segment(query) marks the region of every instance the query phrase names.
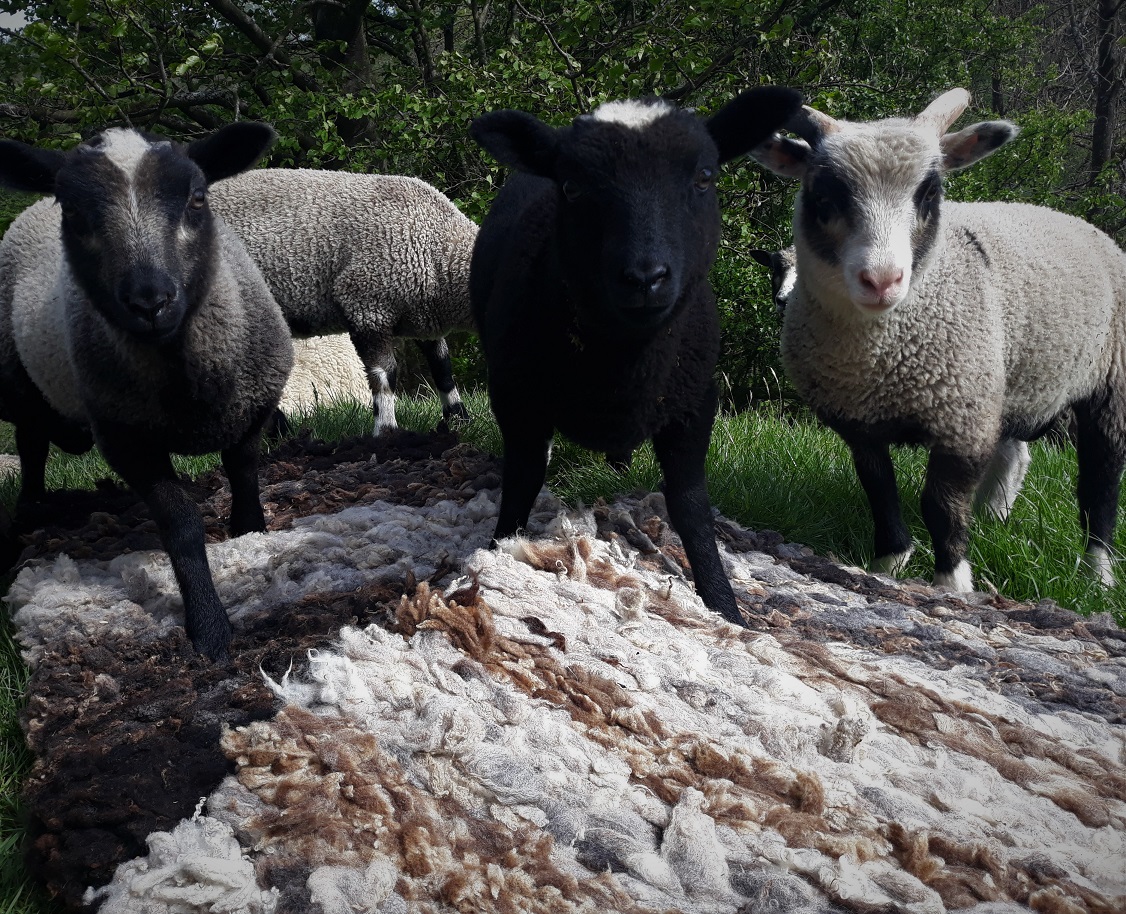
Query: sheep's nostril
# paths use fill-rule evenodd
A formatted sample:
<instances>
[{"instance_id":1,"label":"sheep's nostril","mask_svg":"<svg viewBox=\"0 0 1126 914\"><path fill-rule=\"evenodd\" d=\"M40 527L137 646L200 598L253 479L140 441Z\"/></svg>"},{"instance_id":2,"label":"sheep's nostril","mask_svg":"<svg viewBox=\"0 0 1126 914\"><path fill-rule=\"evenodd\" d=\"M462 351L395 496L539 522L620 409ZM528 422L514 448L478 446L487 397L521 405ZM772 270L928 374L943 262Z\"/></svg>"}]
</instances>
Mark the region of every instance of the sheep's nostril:
<instances>
[{"instance_id":1,"label":"sheep's nostril","mask_svg":"<svg viewBox=\"0 0 1126 914\"><path fill-rule=\"evenodd\" d=\"M625 277L627 283L651 293L657 292L667 279L670 272L669 267L665 264L658 264L639 268L626 268Z\"/></svg>"}]
</instances>

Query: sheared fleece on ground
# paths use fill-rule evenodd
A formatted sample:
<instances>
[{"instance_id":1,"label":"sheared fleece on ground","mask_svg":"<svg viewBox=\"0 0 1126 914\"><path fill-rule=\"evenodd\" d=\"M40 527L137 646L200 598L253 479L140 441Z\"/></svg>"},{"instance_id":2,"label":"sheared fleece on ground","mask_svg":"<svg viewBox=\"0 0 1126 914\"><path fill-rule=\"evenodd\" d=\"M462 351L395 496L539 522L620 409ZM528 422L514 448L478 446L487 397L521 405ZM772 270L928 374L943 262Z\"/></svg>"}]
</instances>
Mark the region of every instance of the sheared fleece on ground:
<instances>
[{"instance_id":1,"label":"sheared fleece on ground","mask_svg":"<svg viewBox=\"0 0 1126 914\"><path fill-rule=\"evenodd\" d=\"M719 538L750 630L733 628L703 608L684 579L685 559L657 495L639 495L576 512L541 494L527 539L487 552L499 481L493 460L449 438L399 435L368 460L362 440L333 449L303 440L287 444L266 464L264 494L271 531L208 546L214 575L235 627L234 662L217 668L194 657L180 627L180 602L164 555L147 551L115 556L123 540L141 551L155 535L127 494L107 489L60 506L64 523L20 540L27 560L9 595L19 636L33 669L26 733L38 759L25 797L34 821L31 864L70 906L101 903L102 912L665 912L1106 912L1126 911L1126 636L1109 622L994 597L967 602L835 565L773 535L719 522ZM227 493L218 476L198 483L215 540Z\"/></svg>"}]
</instances>

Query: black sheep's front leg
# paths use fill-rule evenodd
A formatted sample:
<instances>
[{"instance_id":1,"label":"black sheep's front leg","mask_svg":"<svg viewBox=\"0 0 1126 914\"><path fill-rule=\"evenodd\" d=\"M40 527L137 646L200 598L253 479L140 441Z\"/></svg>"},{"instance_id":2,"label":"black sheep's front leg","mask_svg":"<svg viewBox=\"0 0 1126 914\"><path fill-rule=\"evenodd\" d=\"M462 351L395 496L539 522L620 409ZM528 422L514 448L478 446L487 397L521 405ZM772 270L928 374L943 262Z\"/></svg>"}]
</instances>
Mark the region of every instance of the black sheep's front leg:
<instances>
[{"instance_id":1,"label":"black sheep's front leg","mask_svg":"<svg viewBox=\"0 0 1126 914\"><path fill-rule=\"evenodd\" d=\"M253 430L235 445L221 452L222 462L231 487L232 499L229 528L232 538L250 532L263 532L266 528L259 491L258 467L261 443L261 432L256 424Z\"/></svg>"},{"instance_id":2,"label":"black sheep's front leg","mask_svg":"<svg viewBox=\"0 0 1126 914\"><path fill-rule=\"evenodd\" d=\"M426 360L442 403L443 419L448 422L452 417L459 420L469 420L469 414L462 402L454 380L451 358L447 342L443 337L436 340L422 339L414 341Z\"/></svg>"},{"instance_id":3,"label":"black sheep's front leg","mask_svg":"<svg viewBox=\"0 0 1126 914\"><path fill-rule=\"evenodd\" d=\"M874 557L871 564L872 570L891 575L899 573L906 564L912 553L912 539L902 514L895 473L888 446L860 436L844 438L851 451L858 478L869 502L874 524Z\"/></svg>"},{"instance_id":4,"label":"black sheep's front leg","mask_svg":"<svg viewBox=\"0 0 1126 914\"><path fill-rule=\"evenodd\" d=\"M714 523L706 486L705 463L717 401L713 392L710 402L704 404L691 423L668 426L652 438L654 449L664 477L663 489L670 519L683 544L693 575L697 592L706 606L734 624L746 626L720 558L715 538Z\"/></svg>"},{"instance_id":5,"label":"black sheep's front leg","mask_svg":"<svg viewBox=\"0 0 1126 914\"><path fill-rule=\"evenodd\" d=\"M967 592L973 589L972 572L965 557L968 546L972 496L983 476L990 457L970 457L932 449L929 458L925 485L921 500L921 513L932 539L935 556L934 585L938 587L960 592Z\"/></svg>"},{"instance_id":6,"label":"black sheep's front leg","mask_svg":"<svg viewBox=\"0 0 1126 914\"><path fill-rule=\"evenodd\" d=\"M186 632L196 650L212 660L226 661L231 638L231 625L216 592L205 549L205 527L198 508L187 495L177 477L168 453L144 443L134 430L107 428L96 429L96 440L107 462L146 503L158 527L163 545L169 557L184 603Z\"/></svg>"},{"instance_id":7,"label":"black sheep's front leg","mask_svg":"<svg viewBox=\"0 0 1126 914\"><path fill-rule=\"evenodd\" d=\"M546 477L552 430L536 430L518 422L502 425L504 448L501 505L493 539L494 543L515 533L526 524L532 507Z\"/></svg>"}]
</instances>

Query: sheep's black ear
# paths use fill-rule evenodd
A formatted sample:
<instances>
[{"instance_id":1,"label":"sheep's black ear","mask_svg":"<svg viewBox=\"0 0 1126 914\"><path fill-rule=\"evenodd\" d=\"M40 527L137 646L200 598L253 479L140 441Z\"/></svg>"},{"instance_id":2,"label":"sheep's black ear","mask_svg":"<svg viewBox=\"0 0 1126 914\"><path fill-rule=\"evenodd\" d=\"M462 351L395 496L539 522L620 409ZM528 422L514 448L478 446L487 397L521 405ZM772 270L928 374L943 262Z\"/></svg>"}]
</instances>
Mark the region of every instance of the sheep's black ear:
<instances>
[{"instance_id":1,"label":"sheep's black ear","mask_svg":"<svg viewBox=\"0 0 1126 914\"><path fill-rule=\"evenodd\" d=\"M46 194L54 193L56 175L66 159L66 153L58 150L42 149L12 140L2 140L0 144L0 185L13 190Z\"/></svg>"},{"instance_id":2,"label":"sheep's black ear","mask_svg":"<svg viewBox=\"0 0 1126 914\"><path fill-rule=\"evenodd\" d=\"M507 109L484 114L474 119L470 126L470 133L473 139L499 162L537 176L552 177L558 150L559 131L545 124L533 116L524 112Z\"/></svg>"},{"instance_id":3,"label":"sheep's black ear","mask_svg":"<svg viewBox=\"0 0 1126 914\"><path fill-rule=\"evenodd\" d=\"M781 128L801 109L802 97L798 91L784 87L760 86L743 92L708 119L706 126L717 146L721 163L744 154L760 144Z\"/></svg>"},{"instance_id":4,"label":"sheep's black ear","mask_svg":"<svg viewBox=\"0 0 1126 914\"><path fill-rule=\"evenodd\" d=\"M266 153L276 138L276 132L269 124L245 121L227 125L208 136L193 142L187 147L186 153L202 170L209 184L240 173L255 165Z\"/></svg>"},{"instance_id":5,"label":"sheep's black ear","mask_svg":"<svg viewBox=\"0 0 1126 914\"><path fill-rule=\"evenodd\" d=\"M748 252L754 260L761 265L769 268L773 268L773 264L774 252L761 249L752 249Z\"/></svg>"}]
</instances>

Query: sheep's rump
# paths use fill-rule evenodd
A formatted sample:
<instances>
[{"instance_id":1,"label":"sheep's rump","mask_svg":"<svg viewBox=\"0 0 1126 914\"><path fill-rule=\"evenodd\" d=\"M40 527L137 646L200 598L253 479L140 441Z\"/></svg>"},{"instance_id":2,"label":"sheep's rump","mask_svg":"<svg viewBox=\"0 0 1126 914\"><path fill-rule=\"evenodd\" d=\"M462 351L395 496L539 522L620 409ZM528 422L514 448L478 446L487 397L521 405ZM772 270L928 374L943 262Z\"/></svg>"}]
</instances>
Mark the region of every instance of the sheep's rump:
<instances>
[{"instance_id":1,"label":"sheep's rump","mask_svg":"<svg viewBox=\"0 0 1126 914\"><path fill-rule=\"evenodd\" d=\"M142 510L120 491L72 495L75 529L58 526L24 538L26 566L9 594L20 643L33 667L26 731L37 760L27 791L37 872L74 905L88 884L105 884L103 911L389 912L396 911L777 912L1122 911L1126 899L1126 637L1108 622L994 597L969 602L833 564L772 535L718 522L720 545L751 630L736 630L705 609L684 581L685 558L654 494L571 512L543 492L530 523L535 538L498 554L486 550L500 482L494 460L450 438L397 435L371 461L363 441L332 447L289 441L265 463L263 494L271 531L208 546L216 584L236 628L230 668L198 660L183 635L176 585ZM196 485L214 541L228 494L216 473Z\"/></svg>"}]
</instances>

